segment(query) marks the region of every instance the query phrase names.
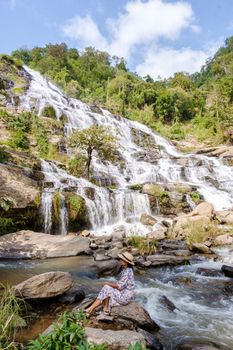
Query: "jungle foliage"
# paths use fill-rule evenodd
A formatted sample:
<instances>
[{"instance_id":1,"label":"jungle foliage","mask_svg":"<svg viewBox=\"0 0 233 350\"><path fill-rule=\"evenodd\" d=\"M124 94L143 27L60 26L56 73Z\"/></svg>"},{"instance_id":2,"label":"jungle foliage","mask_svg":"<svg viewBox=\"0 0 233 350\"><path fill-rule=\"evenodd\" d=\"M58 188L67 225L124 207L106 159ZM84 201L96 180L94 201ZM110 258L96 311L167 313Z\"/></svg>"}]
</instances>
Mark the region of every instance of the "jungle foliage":
<instances>
[{"instance_id":1,"label":"jungle foliage","mask_svg":"<svg viewBox=\"0 0 233 350\"><path fill-rule=\"evenodd\" d=\"M208 139L213 143L232 142L230 130L233 124L233 36L226 40L225 45L218 50L212 59L208 60L199 73L192 75L181 72L176 73L173 77L165 80L155 81L148 75L142 78L129 71L123 58L111 57L108 53L99 51L89 47L82 52L73 48L69 49L65 43L55 45L49 44L44 47L36 47L31 50L22 48L13 52L12 56L40 72L51 79L62 88L68 95L90 103L95 103L108 109L112 112L143 123L162 133L163 135L175 140L184 139L186 135L192 134L200 141Z\"/></svg>"}]
</instances>

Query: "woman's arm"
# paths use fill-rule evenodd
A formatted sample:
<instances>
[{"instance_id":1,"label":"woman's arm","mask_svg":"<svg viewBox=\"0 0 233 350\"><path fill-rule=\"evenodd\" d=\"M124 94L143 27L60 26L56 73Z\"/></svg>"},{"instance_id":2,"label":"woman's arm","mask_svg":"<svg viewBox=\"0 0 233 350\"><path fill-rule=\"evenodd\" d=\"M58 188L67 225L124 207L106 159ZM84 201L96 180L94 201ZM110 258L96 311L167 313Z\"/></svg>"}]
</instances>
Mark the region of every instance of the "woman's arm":
<instances>
[{"instance_id":1,"label":"woman's arm","mask_svg":"<svg viewBox=\"0 0 233 350\"><path fill-rule=\"evenodd\" d=\"M104 282L102 283L103 287L105 285L107 285L111 287L116 289L120 289L118 285L115 283L108 282Z\"/></svg>"}]
</instances>

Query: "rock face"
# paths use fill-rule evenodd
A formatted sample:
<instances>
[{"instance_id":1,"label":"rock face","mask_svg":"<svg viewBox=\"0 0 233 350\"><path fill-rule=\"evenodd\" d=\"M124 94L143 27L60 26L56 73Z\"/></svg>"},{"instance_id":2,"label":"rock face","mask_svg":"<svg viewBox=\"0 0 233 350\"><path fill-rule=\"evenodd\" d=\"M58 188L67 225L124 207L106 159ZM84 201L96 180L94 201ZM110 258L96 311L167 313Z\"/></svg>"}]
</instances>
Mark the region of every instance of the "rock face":
<instances>
[{"instance_id":1,"label":"rock face","mask_svg":"<svg viewBox=\"0 0 233 350\"><path fill-rule=\"evenodd\" d=\"M67 291L72 287L73 283L72 277L69 273L56 271L57 272L50 272L34 276L31 278L13 287L13 289L17 296L21 296L26 299L38 299L55 297L61 295Z\"/></svg>"},{"instance_id":2,"label":"rock face","mask_svg":"<svg viewBox=\"0 0 233 350\"><path fill-rule=\"evenodd\" d=\"M109 349L114 350L126 350L130 347L128 346L133 346L137 343L140 343L142 346L142 350L146 348L146 343L143 335L139 333L134 331L124 330L115 331L109 330L105 330L88 327L86 327L85 330L85 335L88 341L88 342L100 345L100 344L107 343L109 347Z\"/></svg>"},{"instance_id":3,"label":"rock face","mask_svg":"<svg viewBox=\"0 0 233 350\"><path fill-rule=\"evenodd\" d=\"M75 256L80 254L89 252L89 242L88 238L73 236L75 235L69 235L65 236L59 235L52 235L30 231L19 231L19 232L6 235L0 238L0 258L13 258L11 259L19 258L47 258L60 257Z\"/></svg>"},{"instance_id":4,"label":"rock face","mask_svg":"<svg viewBox=\"0 0 233 350\"><path fill-rule=\"evenodd\" d=\"M15 167L6 165L0 164L0 197L8 196L13 198L15 201L15 208L24 208L31 204L39 194L39 190L37 187L37 183L22 172L22 170Z\"/></svg>"},{"instance_id":5,"label":"rock face","mask_svg":"<svg viewBox=\"0 0 233 350\"><path fill-rule=\"evenodd\" d=\"M151 318L147 311L141 306L134 302L132 302L127 305L123 306L117 306L112 308L111 315L120 318L130 321L134 323L138 326L149 330L152 329L159 328Z\"/></svg>"}]
</instances>

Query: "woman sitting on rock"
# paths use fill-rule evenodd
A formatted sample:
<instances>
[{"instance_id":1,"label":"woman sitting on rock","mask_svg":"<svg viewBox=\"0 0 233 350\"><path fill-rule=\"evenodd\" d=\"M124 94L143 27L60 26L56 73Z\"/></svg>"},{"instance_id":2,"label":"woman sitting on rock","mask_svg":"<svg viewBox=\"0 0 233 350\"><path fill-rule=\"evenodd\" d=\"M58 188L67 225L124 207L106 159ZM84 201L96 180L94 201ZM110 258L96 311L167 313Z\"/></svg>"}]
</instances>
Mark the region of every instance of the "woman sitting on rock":
<instances>
[{"instance_id":1,"label":"woman sitting on rock","mask_svg":"<svg viewBox=\"0 0 233 350\"><path fill-rule=\"evenodd\" d=\"M122 269L118 283L104 282L101 290L97 298L92 304L86 311L87 316L91 315L95 310L97 308L103 303L103 310L104 314L109 315L111 310L111 307L115 306L126 305L131 301L133 297L135 284L134 279L134 275L132 267L134 264L133 260L133 256L128 252L124 252L124 253L117 255L120 260L121 269Z\"/></svg>"}]
</instances>

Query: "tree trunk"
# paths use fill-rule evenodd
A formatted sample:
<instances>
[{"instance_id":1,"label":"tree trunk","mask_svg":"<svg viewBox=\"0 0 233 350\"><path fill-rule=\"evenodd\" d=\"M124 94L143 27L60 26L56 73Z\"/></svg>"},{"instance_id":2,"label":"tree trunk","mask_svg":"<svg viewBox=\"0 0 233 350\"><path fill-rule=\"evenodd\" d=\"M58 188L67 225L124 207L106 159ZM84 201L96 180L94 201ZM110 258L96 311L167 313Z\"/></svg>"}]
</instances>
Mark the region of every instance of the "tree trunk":
<instances>
[{"instance_id":1,"label":"tree trunk","mask_svg":"<svg viewBox=\"0 0 233 350\"><path fill-rule=\"evenodd\" d=\"M89 182L90 179L90 169L92 157L92 150L93 152L92 148L88 148L87 153L88 154L87 159L87 164L86 162L87 168L87 178Z\"/></svg>"}]
</instances>

